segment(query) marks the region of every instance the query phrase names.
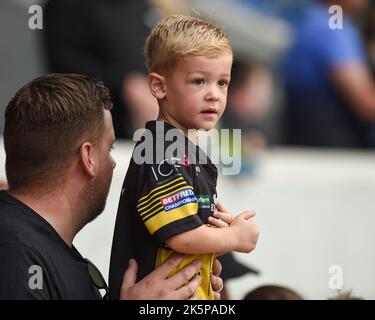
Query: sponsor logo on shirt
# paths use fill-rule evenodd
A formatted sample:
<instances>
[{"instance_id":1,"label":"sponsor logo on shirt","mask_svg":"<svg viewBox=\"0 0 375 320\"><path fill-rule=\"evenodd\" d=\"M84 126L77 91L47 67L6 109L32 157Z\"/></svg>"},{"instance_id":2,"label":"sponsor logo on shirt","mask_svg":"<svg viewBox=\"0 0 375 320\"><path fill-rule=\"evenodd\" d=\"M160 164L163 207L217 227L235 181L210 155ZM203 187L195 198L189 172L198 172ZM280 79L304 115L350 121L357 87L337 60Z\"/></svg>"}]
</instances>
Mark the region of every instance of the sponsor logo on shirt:
<instances>
[{"instance_id":1,"label":"sponsor logo on shirt","mask_svg":"<svg viewBox=\"0 0 375 320\"><path fill-rule=\"evenodd\" d=\"M200 208L206 209L204 208L210 208L210 199L209 195L196 195L197 200L199 207Z\"/></svg>"},{"instance_id":2,"label":"sponsor logo on shirt","mask_svg":"<svg viewBox=\"0 0 375 320\"><path fill-rule=\"evenodd\" d=\"M165 179L165 177L168 177L174 173L178 173L179 169L182 166L178 163L182 163L180 158L173 157L170 159L165 159L162 161L157 165L155 165L155 168L151 166L151 169L154 175L156 181L159 181L159 178ZM185 167L185 162L183 163ZM188 158L187 161L189 161ZM184 160L185 161L185 157Z\"/></svg>"},{"instance_id":3,"label":"sponsor logo on shirt","mask_svg":"<svg viewBox=\"0 0 375 320\"><path fill-rule=\"evenodd\" d=\"M197 203L197 199L193 192L190 188L186 188L171 195L160 199L165 211L168 211L179 208L187 204L192 203Z\"/></svg>"},{"instance_id":4,"label":"sponsor logo on shirt","mask_svg":"<svg viewBox=\"0 0 375 320\"><path fill-rule=\"evenodd\" d=\"M209 195L199 195L195 196L197 197L198 204L209 204L210 202Z\"/></svg>"}]
</instances>

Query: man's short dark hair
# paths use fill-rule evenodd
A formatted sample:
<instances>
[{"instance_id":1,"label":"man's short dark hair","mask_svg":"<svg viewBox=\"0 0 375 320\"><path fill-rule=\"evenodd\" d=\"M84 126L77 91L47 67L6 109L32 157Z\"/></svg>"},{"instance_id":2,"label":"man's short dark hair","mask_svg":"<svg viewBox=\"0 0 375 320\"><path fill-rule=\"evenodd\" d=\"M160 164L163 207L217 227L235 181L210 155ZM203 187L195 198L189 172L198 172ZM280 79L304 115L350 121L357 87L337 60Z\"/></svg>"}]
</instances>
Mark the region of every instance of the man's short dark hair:
<instances>
[{"instance_id":1,"label":"man's short dark hair","mask_svg":"<svg viewBox=\"0 0 375 320\"><path fill-rule=\"evenodd\" d=\"M85 140L90 141L94 144L98 143L103 134L104 128L104 109L110 110L112 106L109 91L101 82L83 75L73 74L50 74L39 77L27 84L18 91L9 103L5 111L4 144L6 155L6 161L5 166L8 183L10 188L26 187L30 185L54 183L58 178L63 176L72 157L79 149L80 144Z\"/></svg>"}]
</instances>

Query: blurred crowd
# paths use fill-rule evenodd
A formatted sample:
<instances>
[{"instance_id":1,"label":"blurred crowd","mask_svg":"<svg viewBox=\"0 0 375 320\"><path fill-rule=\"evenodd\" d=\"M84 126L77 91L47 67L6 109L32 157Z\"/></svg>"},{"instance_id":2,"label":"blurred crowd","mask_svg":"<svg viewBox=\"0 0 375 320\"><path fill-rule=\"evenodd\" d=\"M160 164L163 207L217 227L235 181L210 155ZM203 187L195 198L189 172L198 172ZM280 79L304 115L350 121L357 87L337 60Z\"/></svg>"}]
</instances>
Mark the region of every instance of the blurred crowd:
<instances>
[{"instance_id":1,"label":"blurred crowd","mask_svg":"<svg viewBox=\"0 0 375 320\"><path fill-rule=\"evenodd\" d=\"M229 35L234 49L235 57L227 107L221 122L221 128L242 128L244 157L250 157L268 146L279 145L355 148L375 148L375 0L286 0L282 1L270 0L136 0L53 0L37 0L43 7L43 29L33 33L38 41L41 66L39 72L82 73L103 80L110 89L114 103L113 117L117 139L131 139L135 129L143 127L145 122L156 117L158 111L156 101L149 93L143 51L144 40L150 29L165 15L179 13L204 16L223 26ZM26 0L19 1L3 5L8 10L10 6L28 5ZM2 59L12 54L5 41ZM15 83L14 75L20 74L21 70L15 70L10 77ZM339 5L342 11L335 9L334 5ZM23 71L29 74L31 69ZM4 84L6 89L11 84Z\"/></svg>"},{"instance_id":2,"label":"blurred crowd","mask_svg":"<svg viewBox=\"0 0 375 320\"><path fill-rule=\"evenodd\" d=\"M46 2L44 12L45 18L44 43L48 72L83 73L103 80L111 90L115 107L113 111L114 126L118 138L131 139L135 129L143 127L145 122L157 116L156 100L149 94L143 52L143 44L148 31L163 16L174 13L182 13L212 17L225 27L233 41L235 56L227 107L221 122L221 128L242 128L244 157L248 157L268 146L279 144L324 147L375 148L375 85L374 80L375 58L375 1L363 0L353 1L347 0L281 1L234 0L230 1L156 0L110 0L106 1L94 0L55 0ZM269 39L255 41L254 35L258 34L257 25L263 26L262 19L284 25L286 30L272 47L266 45L275 30L271 23L268 28ZM232 17L240 11L249 13L240 16L238 20L252 19L253 23L246 32L249 36L249 48L235 44L243 31L233 24ZM328 10L334 4L340 4L343 13L342 28L332 28L329 20L341 18L333 15L342 13ZM274 49L274 55L261 54ZM212 4L210 11L205 3Z\"/></svg>"},{"instance_id":3,"label":"blurred crowd","mask_svg":"<svg viewBox=\"0 0 375 320\"><path fill-rule=\"evenodd\" d=\"M286 286L273 284L269 284L267 285L262 285L251 290L244 295L243 300L305 300L305 298L299 293L293 289ZM327 298L323 298L321 299L334 300L365 300L359 296L353 295L351 290L338 290L335 295Z\"/></svg>"}]
</instances>

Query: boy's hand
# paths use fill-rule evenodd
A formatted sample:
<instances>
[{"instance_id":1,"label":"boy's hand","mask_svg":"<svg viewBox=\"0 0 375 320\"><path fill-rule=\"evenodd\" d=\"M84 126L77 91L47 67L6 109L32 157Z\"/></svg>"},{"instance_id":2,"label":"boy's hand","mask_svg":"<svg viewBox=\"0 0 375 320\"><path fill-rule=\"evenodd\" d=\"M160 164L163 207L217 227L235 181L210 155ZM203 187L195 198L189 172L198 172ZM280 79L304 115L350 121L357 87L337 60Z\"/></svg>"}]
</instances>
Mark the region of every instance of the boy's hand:
<instances>
[{"instance_id":1,"label":"boy's hand","mask_svg":"<svg viewBox=\"0 0 375 320\"><path fill-rule=\"evenodd\" d=\"M229 227L234 231L237 238L237 248L234 250L240 252L248 253L255 249L256 245L259 235L259 231L257 226L255 222L250 219L256 215L255 211L246 211L241 214L235 217Z\"/></svg>"},{"instance_id":2,"label":"boy's hand","mask_svg":"<svg viewBox=\"0 0 375 320\"><path fill-rule=\"evenodd\" d=\"M220 201L216 205L217 211L213 212L214 217L209 217L208 220L211 224L217 227L227 227L232 223L233 219L233 217L231 213L225 208L224 207Z\"/></svg>"}]
</instances>

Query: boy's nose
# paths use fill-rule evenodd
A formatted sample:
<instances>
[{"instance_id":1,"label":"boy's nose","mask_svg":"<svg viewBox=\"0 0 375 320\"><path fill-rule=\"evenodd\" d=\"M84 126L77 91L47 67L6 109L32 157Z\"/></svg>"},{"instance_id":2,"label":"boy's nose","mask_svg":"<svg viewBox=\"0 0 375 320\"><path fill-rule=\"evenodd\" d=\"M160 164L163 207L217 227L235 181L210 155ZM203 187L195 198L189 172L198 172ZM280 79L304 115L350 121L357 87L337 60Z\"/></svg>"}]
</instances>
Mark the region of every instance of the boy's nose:
<instances>
[{"instance_id":1,"label":"boy's nose","mask_svg":"<svg viewBox=\"0 0 375 320\"><path fill-rule=\"evenodd\" d=\"M211 85L209 88L209 89L207 93L207 99L210 100L215 100L215 101L219 99L220 95L219 88L215 85Z\"/></svg>"}]
</instances>

